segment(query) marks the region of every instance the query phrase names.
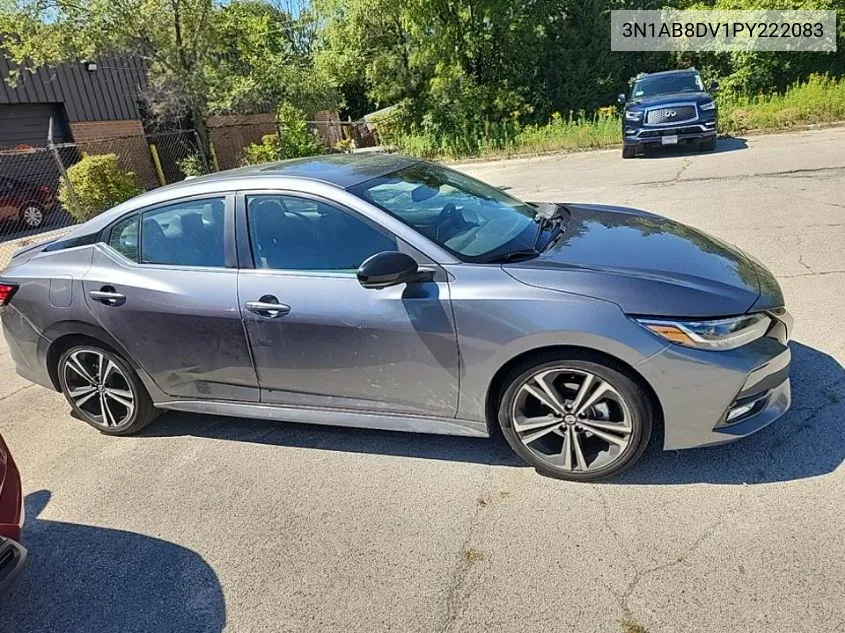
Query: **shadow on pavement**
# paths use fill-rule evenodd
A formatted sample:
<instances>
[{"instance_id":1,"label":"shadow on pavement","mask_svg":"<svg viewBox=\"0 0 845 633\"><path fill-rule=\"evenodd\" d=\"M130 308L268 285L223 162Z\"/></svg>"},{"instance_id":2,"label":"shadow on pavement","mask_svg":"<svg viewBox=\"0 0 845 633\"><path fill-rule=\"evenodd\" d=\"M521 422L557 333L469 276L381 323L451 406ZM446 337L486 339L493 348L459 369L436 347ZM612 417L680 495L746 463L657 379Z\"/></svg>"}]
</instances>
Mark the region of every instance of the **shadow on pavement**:
<instances>
[{"instance_id":1,"label":"shadow on pavement","mask_svg":"<svg viewBox=\"0 0 845 633\"><path fill-rule=\"evenodd\" d=\"M226 623L224 596L215 572L198 554L172 543L140 534L99 527L46 520L37 517L49 501L51 493L43 490L28 495L25 500L27 517L22 541L29 551L26 569L15 585L0 600L0 631L12 633L219 633Z\"/></svg>"},{"instance_id":2,"label":"shadow on pavement","mask_svg":"<svg viewBox=\"0 0 845 633\"><path fill-rule=\"evenodd\" d=\"M501 435L497 434L493 439L423 434L356 428L337 427L204 415L168 411L138 435L154 437L191 436L300 448L439 460L513 466L525 465L511 450Z\"/></svg>"},{"instance_id":3,"label":"shadow on pavement","mask_svg":"<svg viewBox=\"0 0 845 633\"><path fill-rule=\"evenodd\" d=\"M759 433L731 444L708 448L665 452L660 449L662 438L655 438L640 462L630 471L606 484L687 484L691 483L748 484L792 480L828 474L845 462L845 371L837 361L821 351L793 342L791 346L793 357L791 375L793 394L792 410ZM525 466L498 433L491 439L443 436L265 421L168 412L140 434L148 436L164 437L185 435L292 447L511 466Z\"/></svg>"},{"instance_id":4,"label":"shadow on pavement","mask_svg":"<svg viewBox=\"0 0 845 633\"><path fill-rule=\"evenodd\" d=\"M706 155L724 153L735 151L743 150L748 148L746 139L738 137L725 137L717 139L715 150L707 152L699 150L693 145L683 145L659 147L650 150L645 154L640 155L640 158L651 159L655 159L675 157L681 155Z\"/></svg>"}]
</instances>

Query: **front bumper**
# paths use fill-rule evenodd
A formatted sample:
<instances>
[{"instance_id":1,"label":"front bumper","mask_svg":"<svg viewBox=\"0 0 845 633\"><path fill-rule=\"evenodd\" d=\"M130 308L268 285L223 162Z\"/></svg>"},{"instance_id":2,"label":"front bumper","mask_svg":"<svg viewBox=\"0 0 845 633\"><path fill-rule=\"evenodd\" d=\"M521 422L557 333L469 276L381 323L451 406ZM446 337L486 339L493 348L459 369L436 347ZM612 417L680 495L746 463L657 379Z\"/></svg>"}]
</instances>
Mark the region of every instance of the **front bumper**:
<instances>
[{"instance_id":1,"label":"front bumper","mask_svg":"<svg viewBox=\"0 0 845 633\"><path fill-rule=\"evenodd\" d=\"M727 351L708 351L670 345L658 354L638 365L637 369L654 389L663 409L665 434L664 450L683 449L727 443L747 436L763 428L785 414L791 405L791 391L789 377L791 354L787 344L787 334L791 317L784 312L772 327L768 335L738 349Z\"/></svg>"},{"instance_id":2,"label":"front bumper","mask_svg":"<svg viewBox=\"0 0 845 633\"><path fill-rule=\"evenodd\" d=\"M10 587L23 570L27 556L27 552L25 548L17 542L13 540L0 537L0 595Z\"/></svg>"},{"instance_id":3,"label":"front bumper","mask_svg":"<svg viewBox=\"0 0 845 633\"><path fill-rule=\"evenodd\" d=\"M663 145L663 136L677 136L677 144L690 144L716 137L716 124L715 120L688 123L681 125L653 127L636 127L628 125L624 126L623 130L624 144L634 146L644 146Z\"/></svg>"}]
</instances>

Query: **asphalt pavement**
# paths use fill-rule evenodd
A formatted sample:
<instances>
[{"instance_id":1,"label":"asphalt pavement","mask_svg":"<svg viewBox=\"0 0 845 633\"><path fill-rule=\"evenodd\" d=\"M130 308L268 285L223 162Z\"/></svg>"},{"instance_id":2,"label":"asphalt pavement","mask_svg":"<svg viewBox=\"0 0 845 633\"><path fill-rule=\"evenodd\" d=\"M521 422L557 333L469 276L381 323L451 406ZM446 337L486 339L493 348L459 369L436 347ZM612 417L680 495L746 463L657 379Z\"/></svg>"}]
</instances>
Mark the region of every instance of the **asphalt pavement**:
<instances>
[{"instance_id":1,"label":"asphalt pavement","mask_svg":"<svg viewBox=\"0 0 845 633\"><path fill-rule=\"evenodd\" d=\"M0 631L12 633L321 632L535 631L689 633L845 632L845 331L845 129L721 140L712 155L676 151L624 162L618 150L463 165L459 168L531 200L614 203L649 209L710 232L755 254L776 273L795 319L792 411L760 434L729 446L667 453L651 448L638 467L608 484L573 484L542 477L513 457L503 441L402 434L167 413L138 437L109 439L71 417L61 395L27 383L14 374L6 347L0 344L0 428L21 467L27 501L26 544L30 549L29 567L16 586L0 599Z\"/></svg>"}]
</instances>

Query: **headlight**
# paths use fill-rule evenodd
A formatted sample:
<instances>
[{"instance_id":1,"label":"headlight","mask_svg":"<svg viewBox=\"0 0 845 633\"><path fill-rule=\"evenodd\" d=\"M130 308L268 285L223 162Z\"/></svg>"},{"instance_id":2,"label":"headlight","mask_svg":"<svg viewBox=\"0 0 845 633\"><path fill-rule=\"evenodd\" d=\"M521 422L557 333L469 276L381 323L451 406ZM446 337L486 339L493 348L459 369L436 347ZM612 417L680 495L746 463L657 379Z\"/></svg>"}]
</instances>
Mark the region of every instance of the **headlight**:
<instances>
[{"instance_id":1,"label":"headlight","mask_svg":"<svg viewBox=\"0 0 845 633\"><path fill-rule=\"evenodd\" d=\"M642 111L625 111L625 119L629 121L639 121L642 115Z\"/></svg>"},{"instance_id":2,"label":"headlight","mask_svg":"<svg viewBox=\"0 0 845 633\"><path fill-rule=\"evenodd\" d=\"M727 350L734 349L764 336L772 322L771 318L763 312L735 317L714 320L690 321L654 319L650 318L635 318L638 323L668 341L690 347L712 350Z\"/></svg>"},{"instance_id":3,"label":"headlight","mask_svg":"<svg viewBox=\"0 0 845 633\"><path fill-rule=\"evenodd\" d=\"M699 109L703 111L707 111L714 110L716 107L716 102L714 101L710 101L699 106Z\"/></svg>"}]
</instances>

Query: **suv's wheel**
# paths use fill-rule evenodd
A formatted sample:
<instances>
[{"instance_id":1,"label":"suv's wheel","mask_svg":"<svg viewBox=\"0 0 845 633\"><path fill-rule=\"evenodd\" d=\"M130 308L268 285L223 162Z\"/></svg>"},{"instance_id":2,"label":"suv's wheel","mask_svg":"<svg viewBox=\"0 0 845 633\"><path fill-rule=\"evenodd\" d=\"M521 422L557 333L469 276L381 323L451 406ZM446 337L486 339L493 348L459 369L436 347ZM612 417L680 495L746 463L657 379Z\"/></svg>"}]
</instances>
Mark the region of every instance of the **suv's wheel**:
<instances>
[{"instance_id":1,"label":"suv's wheel","mask_svg":"<svg viewBox=\"0 0 845 633\"><path fill-rule=\"evenodd\" d=\"M27 228L38 228L43 224L46 214L46 212L42 206L33 202L28 202L20 208L18 217L21 224Z\"/></svg>"},{"instance_id":2,"label":"suv's wheel","mask_svg":"<svg viewBox=\"0 0 845 633\"><path fill-rule=\"evenodd\" d=\"M711 151L715 150L716 144L716 140L715 136L707 140L699 142L699 149L703 151Z\"/></svg>"},{"instance_id":3,"label":"suv's wheel","mask_svg":"<svg viewBox=\"0 0 845 633\"><path fill-rule=\"evenodd\" d=\"M616 369L590 360L570 360L562 357L515 369L510 375L499 406L498 415L503 434L514 451L543 474L562 479L581 481L597 480L618 474L635 463L645 450L651 434L652 416L647 394L630 378Z\"/></svg>"},{"instance_id":4,"label":"suv's wheel","mask_svg":"<svg viewBox=\"0 0 845 633\"><path fill-rule=\"evenodd\" d=\"M632 146L623 144L622 153L622 159L628 159L636 157L636 149Z\"/></svg>"},{"instance_id":5,"label":"suv's wheel","mask_svg":"<svg viewBox=\"0 0 845 633\"><path fill-rule=\"evenodd\" d=\"M113 352L94 345L83 344L71 347L62 354L58 362L58 374L62 391L75 413L90 425L108 435L130 435L140 430L154 420L159 412L155 409L147 392L137 375L125 361Z\"/></svg>"}]
</instances>

